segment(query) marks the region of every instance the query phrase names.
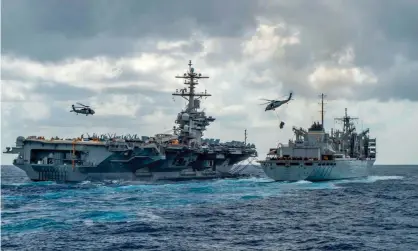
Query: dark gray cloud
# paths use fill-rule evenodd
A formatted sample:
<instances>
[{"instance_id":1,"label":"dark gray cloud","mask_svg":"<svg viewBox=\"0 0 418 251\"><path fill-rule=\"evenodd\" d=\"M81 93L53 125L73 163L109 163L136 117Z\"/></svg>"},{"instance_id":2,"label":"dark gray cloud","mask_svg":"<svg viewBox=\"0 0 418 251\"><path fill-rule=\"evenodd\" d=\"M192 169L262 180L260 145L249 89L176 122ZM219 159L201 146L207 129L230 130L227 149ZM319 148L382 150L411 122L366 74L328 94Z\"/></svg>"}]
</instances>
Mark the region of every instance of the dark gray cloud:
<instances>
[{"instance_id":1,"label":"dark gray cloud","mask_svg":"<svg viewBox=\"0 0 418 251\"><path fill-rule=\"evenodd\" d=\"M241 38L226 38L220 42L213 45L214 48L205 56L205 60L212 65L223 65L229 62L238 62L242 61L243 56L242 51L240 44L242 42Z\"/></svg>"},{"instance_id":2,"label":"dark gray cloud","mask_svg":"<svg viewBox=\"0 0 418 251\"><path fill-rule=\"evenodd\" d=\"M40 96L44 97L44 101L49 104L54 105L55 102L73 100L78 100L82 101L97 95L97 92L85 87L79 87L71 85L65 83L49 82L38 81L32 82L27 82L27 79L22 78L23 82L17 84L15 83L6 83L12 85L26 84L30 83L32 88L23 92L25 100L13 98L4 97L4 93L2 93L2 102L27 102L40 101L39 98ZM12 79L7 78L8 81Z\"/></svg>"},{"instance_id":3,"label":"dark gray cloud","mask_svg":"<svg viewBox=\"0 0 418 251\"><path fill-rule=\"evenodd\" d=\"M414 24L418 23L418 5L417 1L407 0L396 1L386 0L354 1L336 1L332 0L312 1L295 0L297 1L277 1L272 5L265 5L264 13L267 19L281 21L300 30L301 44L287 48L285 56L286 64L296 70L318 63L331 60L333 54L351 46L356 54L353 62L356 66L369 68L379 77L379 85L368 87L353 98L378 98L386 99L390 96L399 99L405 99L418 100L418 85L412 84L415 76L401 71L390 77L392 81L384 80L386 73L394 64L397 56L402 55L412 61L418 60L418 27ZM283 81L286 85L291 85L302 91L310 88L304 83L299 81L293 82L285 77ZM277 75L281 77L286 75Z\"/></svg>"},{"instance_id":4,"label":"dark gray cloud","mask_svg":"<svg viewBox=\"0 0 418 251\"><path fill-rule=\"evenodd\" d=\"M98 93L90 89L73 86L65 84L61 84L50 82L52 83L39 83L36 87L35 91L39 94L48 94L50 102L60 101L73 100L85 100L96 95Z\"/></svg>"},{"instance_id":5,"label":"dark gray cloud","mask_svg":"<svg viewBox=\"0 0 418 251\"><path fill-rule=\"evenodd\" d=\"M75 0L58 3L52 0L37 1L25 0L4 0L2 4L2 53L13 53L28 56L37 60L58 60L69 56L74 57L88 57L99 55L117 56L128 55L133 51L142 52L153 45L144 38L171 40L176 39L186 39L198 29L212 36L241 36L247 29L256 25L254 13L257 9L257 2L249 0L233 0L225 2L220 0L196 2L192 0L170 1L148 1L126 0L122 3L108 0L92 1Z\"/></svg>"},{"instance_id":6,"label":"dark gray cloud","mask_svg":"<svg viewBox=\"0 0 418 251\"><path fill-rule=\"evenodd\" d=\"M143 52L156 50L156 41L170 41L190 39L196 31L204 36L195 40L189 45L182 45L176 49L162 49L179 61L185 59L173 53L180 51L191 54L202 50L204 38L220 37L224 38L205 58L208 64L218 66L228 61L240 62L244 60L241 50L241 42L244 37L248 39L256 26L256 17L261 17L274 23L283 22L288 26L284 29L277 29L276 33L282 36L293 34L297 29L301 43L285 47L282 54L278 54L269 61L258 63L252 66L251 71L258 72L267 69L271 69L275 81L269 80L262 83L249 79L242 85L258 89L268 88L280 83L284 90L293 90L301 96L312 98L316 96L318 91L307 84L307 76L321 63L336 63L333 55L351 46L356 54L352 64L370 69L379 78L379 84L361 88L361 93L350 98L366 99L374 97L385 99L389 97L404 99L418 100L418 88L414 81L415 75L404 71L392 72L389 77L386 73L393 68L397 55L402 55L414 63L418 58L418 51L416 45L418 41L418 5L416 1L408 0L393 1L389 0L349 1L330 0L310 1L259 1L245 0L196 2L191 0L174 1L145 1L127 0L122 3L108 0L90 2L78 0L58 4L51 0L38 2L27 0L4 0L2 4L2 52L30 57L39 60L58 60L70 57L88 57L100 55L119 57ZM163 81L154 75L141 74L131 69L121 69L121 76L110 81ZM340 87L351 83L340 83L336 88L320 90L338 96Z\"/></svg>"},{"instance_id":7,"label":"dark gray cloud","mask_svg":"<svg viewBox=\"0 0 418 251\"><path fill-rule=\"evenodd\" d=\"M183 108L182 98L177 98L173 101L172 92L160 91L154 89L138 86L126 86L124 87L111 87L103 89L100 93L101 99L104 100L111 95L125 95L129 98L127 99L134 104L139 102L141 105L141 115L145 115L150 114L157 110L163 110L168 113L173 115L173 120L175 115L179 110Z\"/></svg>"},{"instance_id":8,"label":"dark gray cloud","mask_svg":"<svg viewBox=\"0 0 418 251\"><path fill-rule=\"evenodd\" d=\"M368 45L373 43L369 42L378 42L380 40L385 40L395 48L395 52L407 55L410 59L417 60L418 58L418 50L415 43L418 41L418 27L414 24L418 23L418 2L411 0L394 1L386 0L381 1L377 0L373 0L371 1L365 1L361 2L359 8L365 29L370 34L379 34L380 36L375 36L374 41L369 41ZM378 46L382 43L375 43L374 46ZM393 52L390 49L389 52Z\"/></svg>"},{"instance_id":9,"label":"dark gray cloud","mask_svg":"<svg viewBox=\"0 0 418 251\"><path fill-rule=\"evenodd\" d=\"M418 101L418 62L416 62L411 65L409 64L401 65L392 69L387 72L381 74L379 84L365 89L361 93L365 98L374 96L381 100L386 101L392 99L404 99L414 101Z\"/></svg>"}]
</instances>

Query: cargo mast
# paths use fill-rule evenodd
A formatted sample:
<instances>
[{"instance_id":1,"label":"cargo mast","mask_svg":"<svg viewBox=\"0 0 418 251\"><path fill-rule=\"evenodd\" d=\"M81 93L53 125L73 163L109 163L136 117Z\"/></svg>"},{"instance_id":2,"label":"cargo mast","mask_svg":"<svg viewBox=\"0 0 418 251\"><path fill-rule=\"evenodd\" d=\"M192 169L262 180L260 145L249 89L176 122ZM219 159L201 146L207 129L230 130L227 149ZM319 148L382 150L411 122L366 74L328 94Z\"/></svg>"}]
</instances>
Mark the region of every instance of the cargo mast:
<instances>
[{"instance_id":1,"label":"cargo mast","mask_svg":"<svg viewBox=\"0 0 418 251\"><path fill-rule=\"evenodd\" d=\"M322 93L320 96L321 98L321 111L320 109L321 117L321 125L323 129L324 127L324 112L325 114L324 107L324 98L327 96Z\"/></svg>"}]
</instances>

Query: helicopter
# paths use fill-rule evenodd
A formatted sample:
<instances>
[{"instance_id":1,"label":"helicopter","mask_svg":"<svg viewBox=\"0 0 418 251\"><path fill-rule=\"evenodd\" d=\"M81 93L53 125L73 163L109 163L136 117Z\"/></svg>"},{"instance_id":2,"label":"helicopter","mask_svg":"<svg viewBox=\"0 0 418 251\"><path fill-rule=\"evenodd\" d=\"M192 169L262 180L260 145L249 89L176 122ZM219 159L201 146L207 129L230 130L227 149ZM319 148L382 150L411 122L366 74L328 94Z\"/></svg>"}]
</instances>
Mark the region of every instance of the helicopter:
<instances>
[{"instance_id":1,"label":"helicopter","mask_svg":"<svg viewBox=\"0 0 418 251\"><path fill-rule=\"evenodd\" d=\"M288 103L292 98L292 92L290 92L290 94L288 98L284 100L274 100L263 99L261 100L269 101L260 105L264 105L268 104L265 109L265 111L272 110L274 110L279 107L283 105L284 104Z\"/></svg>"},{"instance_id":2,"label":"helicopter","mask_svg":"<svg viewBox=\"0 0 418 251\"><path fill-rule=\"evenodd\" d=\"M74 112L78 115L79 113L83 114L87 115L86 116L95 114L95 111L91 108L88 106L84 105L80 103L76 103L81 106L80 107L76 107L73 103L72 107L73 111L72 109L70 112Z\"/></svg>"}]
</instances>

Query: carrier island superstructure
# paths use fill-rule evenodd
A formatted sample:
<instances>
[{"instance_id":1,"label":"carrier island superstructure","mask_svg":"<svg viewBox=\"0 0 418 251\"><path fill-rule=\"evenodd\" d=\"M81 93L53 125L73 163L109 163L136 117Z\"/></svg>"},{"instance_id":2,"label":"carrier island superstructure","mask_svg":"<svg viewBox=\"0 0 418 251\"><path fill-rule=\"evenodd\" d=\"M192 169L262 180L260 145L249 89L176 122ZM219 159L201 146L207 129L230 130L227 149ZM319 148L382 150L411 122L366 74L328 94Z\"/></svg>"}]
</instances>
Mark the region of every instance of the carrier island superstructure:
<instances>
[{"instance_id":1,"label":"carrier island superstructure","mask_svg":"<svg viewBox=\"0 0 418 251\"><path fill-rule=\"evenodd\" d=\"M17 157L12 164L23 170L32 181L52 181L75 182L90 180L144 180L148 181L167 180L207 179L229 177L232 166L244 160L258 156L254 144L247 144L245 135L245 142L236 141L221 143L219 139L202 139L203 133L208 125L216 119L206 115L204 111L200 111L201 98L211 96L207 92L199 93L195 91L199 79L207 78L195 72L190 60L188 72L176 77L185 79L184 84L189 88L180 89L171 95L180 96L187 100L187 105L178 115L175 121L176 125L173 129L174 134L157 134L152 137L145 136L139 137L130 135L126 136L96 135L92 137L84 137L61 139L57 137L49 139L37 136L31 136L26 138L22 136L17 137L15 147L7 147L4 153L17 154Z\"/></svg>"},{"instance_id":2,"label":"carrier island superstructure","mask_svg":"<svg viewBox=\"0 0 418 251\"><path fill-rule=\"evenodd\" d=\"M376 159L376 138L369 138L369 128L361 132L356 132L356 128L353 122L359 118L349 117L347 113L347 107L345 110L345 116L339 118L335 118L335 122L342 122L342 130L332 128L330 133L326 133L324 129L324 112L323 105L324 93L321 96L321 123L315 121L308 130L301 128L292 127L295 135L295 140L289 140L288 144L284 145L281 144L277 147L270 149L265 160L258 161L267 176L276 181L295 181L299 180L320 181L367 177Z\"/></svg>"}]
</instances>

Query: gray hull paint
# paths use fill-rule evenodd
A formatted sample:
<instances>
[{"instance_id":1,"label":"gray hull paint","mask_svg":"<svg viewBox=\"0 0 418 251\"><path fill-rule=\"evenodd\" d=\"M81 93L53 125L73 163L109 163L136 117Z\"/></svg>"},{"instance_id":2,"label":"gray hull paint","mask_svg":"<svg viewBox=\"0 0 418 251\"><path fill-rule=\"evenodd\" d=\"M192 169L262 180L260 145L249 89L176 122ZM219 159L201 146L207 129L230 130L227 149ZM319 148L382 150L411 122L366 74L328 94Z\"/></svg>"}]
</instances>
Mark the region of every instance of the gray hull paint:
<instances>
[{"instance_id":1,"label":"gray hull paint","mask_svg":"<svg viewBox=\"0 0 418 251\"><path fill-rule=\"evenodd\" d=\"M83 167L76 167L73 171L71 166L35 166L35 168L32 165L15 165L19 168L23 170L32 181L50 181L73 182L92 181L115 180L138 181L153 181L164 180L177 181L199 179L211 179L236 177L238 176L219 172L194 171L191 169L184 169L181 171L177 170L169 171L150 172L146 170L134 173L130 172L119 172L113 173L109 172L103 173L98 172L90 173L83 173L78 170ZM34 171L36 167L40 171Z\"/></svg>"},{"instance_id":2,"label":"gray hull paint","mask_svg":"<svg viewBox=\"0 0 418 251\"><path fill-rule=\"evenodd\" d=\"M302 163L298 165L288 166L277 166L275 161L266 161L261 163L261 166L267 176L276 181L294 181L305 180L314 182L335 180L359 178L368 177L375 161L374 159L372 160L360 160L338 161L333 165L319 165L315 163L311 166L307 166Z\"/></svg>"},{"instance_id":3,"label":"gray hull paint","mask_svg":"<svg viewBox=\"0 0 418 251\"><path fill-rule=\"evenodd\" d=\"M26 163L29 161L15 160L14 165L26 172L27 176L34 181L50 181L73 182L79 182L87 180L126 180L130 181L141 180L148 181L169 180L211 179L229 177L235 177L229 173L233 165L250 157L250 155L245 153L241 154L222 155L203 155L189 150L181 149L168 149L165 155L147 156L141 156L134 152L126 154L122 153L111 153L107 151L105 147L97 146L89 149L90 153L88 156L90 165L83 165L79 163L71 164L44 164ZM206 165L207 160L213 160L210 167ZM30 147L26 152L30 153ZM95 162L99 164L96 165L92 164Z\"/></svg>"},{"instance_id":4,"label":"gray hull paint","mask_svg":"<svg viewBox=\"0 0 418 251\"><path fill-rule=\"evenodd\" d=\"M375 161L373 160L352 160L348 161L337 161L335 166L315 166L311 173L305 180L312 181L326 181L333 180L350 179L367 177L370 173L372 168Z\"/></svg>"},{"instance_id":5,"label":"gray hull paint","mask_svg":"<svg viewBox=\"0 0 418 251\"><path fill-rule=\"evenodd\" d=\"M196 168L183 166L175 166L169 165L171 159L158 160L145 166L140 166L134 169L134 173L132 167L121 165L109 167L105 167L102 163L97 166L81 166L63 165L27 164L15 164L15 166L23 170L32 181L49 181L72 182L92 181L115 180L140 181L156 181L161 180L178 181L200 179L212 179L238 177L229 173L232 167L231 163L237 164L240 160L244 160L249 157L241 156L242 157L232 159L228 158L214 161L214 168L208 168L201 166L200 170L196 170ZM105 171L100 172L100 169Z\"/></svg>"}]
</instances>

